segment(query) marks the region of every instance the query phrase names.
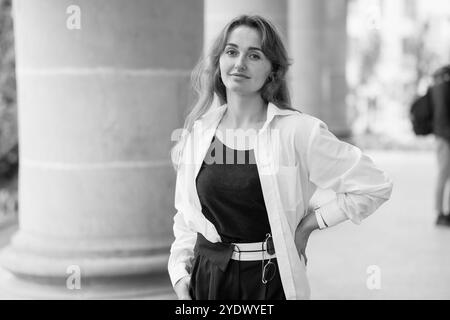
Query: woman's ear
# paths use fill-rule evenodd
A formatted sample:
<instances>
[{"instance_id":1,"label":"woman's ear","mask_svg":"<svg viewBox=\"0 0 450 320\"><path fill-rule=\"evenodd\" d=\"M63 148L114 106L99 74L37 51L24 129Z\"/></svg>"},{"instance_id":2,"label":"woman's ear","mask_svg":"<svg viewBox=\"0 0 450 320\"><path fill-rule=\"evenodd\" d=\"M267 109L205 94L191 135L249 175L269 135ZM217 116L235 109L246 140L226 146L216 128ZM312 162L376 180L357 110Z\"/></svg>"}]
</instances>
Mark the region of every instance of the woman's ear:
<instances>
[{"instance_id":1,"label":"woman's ear","mask_svg":"<svg viewBox=\"0 0 450 320\"><path fill-rule=\"evenodd\" d=\"M267 81L267 83L272 82L275 78L276 73L273 71L271 71L268 76Z\"/></svg>"}]
</instances>

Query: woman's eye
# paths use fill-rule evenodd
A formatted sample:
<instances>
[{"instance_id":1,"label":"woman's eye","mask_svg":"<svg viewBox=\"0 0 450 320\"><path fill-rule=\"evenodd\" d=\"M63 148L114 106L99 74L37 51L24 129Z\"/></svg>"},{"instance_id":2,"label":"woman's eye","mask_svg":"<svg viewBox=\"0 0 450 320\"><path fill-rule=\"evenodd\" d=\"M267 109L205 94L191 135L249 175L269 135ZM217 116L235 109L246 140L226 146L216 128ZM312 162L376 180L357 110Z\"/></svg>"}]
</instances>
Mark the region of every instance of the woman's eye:
<instances>
[{"instance_id":1,"label":"woman's eye","mask_svg":"<svg viewBox=\"0 0 450 320\"><path fill-rule=\"evenodd\" d=\"M236 51L231 49L229 50L227 50L224 52L228 55L235 55L236 53Z\"/></svg>"},{"instance_id":2,"label":"woman's eye","mask_svg":"<svg viewBox=\"0 0 450 320\"><path fill-rule=\"evenodd\" d=\"M250 54L249 57L253 60L259 60L260 58L260 56L256 54Z\"/></svg>"}]
</instances>

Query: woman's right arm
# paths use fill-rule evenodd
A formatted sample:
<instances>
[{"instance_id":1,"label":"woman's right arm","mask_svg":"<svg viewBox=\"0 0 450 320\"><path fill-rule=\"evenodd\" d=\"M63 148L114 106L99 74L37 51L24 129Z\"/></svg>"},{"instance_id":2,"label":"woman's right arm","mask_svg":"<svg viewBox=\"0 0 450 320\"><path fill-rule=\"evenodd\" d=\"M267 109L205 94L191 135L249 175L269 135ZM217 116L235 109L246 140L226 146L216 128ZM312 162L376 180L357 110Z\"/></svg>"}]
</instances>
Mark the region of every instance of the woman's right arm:
<instances>
[{"instance_id":1,"label":"woman's right arm","mask_svg":"<svg viewBox=\"0 0 450 320\"><path fill-rule=\"evenodd\" d=\"M177 211L173 219L173 231L175 239L171 246L168 264L168 270L172 285L179 299L189 299L189 293L188 293L190 274L192 267L192 262L194 254L193 251L197 237L197 233L188 226L184 217L186 209L185 204L187 200L187 195L188 189L185 185L185 175L188 165L182 161L182 155L177 162L177 173L175 191L175 207Z\"/></svg>"},{"instance_id":2,"label":"woman's right arm","mask_svg":"<svg viewBox=\"0 0 450 320\"><path fill-rule=\"evenodd\" d=\"M190 272L192 268L193 249L198 235L190 229L186 224L182 212L178 211L174 218L174 223L173 227L175 239L171 246L168 267L170 277L174 290L177 295L178 299L183 300L190 299L189 290Z\"/></svg>"}]
</instances>

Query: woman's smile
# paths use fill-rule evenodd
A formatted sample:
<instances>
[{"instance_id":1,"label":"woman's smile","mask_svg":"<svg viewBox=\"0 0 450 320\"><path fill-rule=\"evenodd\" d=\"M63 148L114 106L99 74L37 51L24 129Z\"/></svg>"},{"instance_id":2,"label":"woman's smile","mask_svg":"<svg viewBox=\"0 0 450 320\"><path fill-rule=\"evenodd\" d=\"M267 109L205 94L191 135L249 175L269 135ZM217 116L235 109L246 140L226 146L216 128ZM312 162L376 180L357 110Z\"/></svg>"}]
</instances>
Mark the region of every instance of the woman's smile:
<instances>
[{"instance_id":1,"label":"woman's smile","mask_svg":"<svg viewBox=\"0 0 450 320\"><path fill-rule=\"evenodd\" d=\"M238 73L229 74L235 78L240 79L250 79L250 77L244 74Z\"/></svg>"},{"instance_id":2,"label":"woman's smile","mask_svg":"<svg viewBox=\"0 0 450 320\"><path fill-rule=\"evenodd\" d=\"M232 79L236 81L246 80L250 79L250 77L243 75L235 74L231 74Z\"/></svg>"}]
</instances>

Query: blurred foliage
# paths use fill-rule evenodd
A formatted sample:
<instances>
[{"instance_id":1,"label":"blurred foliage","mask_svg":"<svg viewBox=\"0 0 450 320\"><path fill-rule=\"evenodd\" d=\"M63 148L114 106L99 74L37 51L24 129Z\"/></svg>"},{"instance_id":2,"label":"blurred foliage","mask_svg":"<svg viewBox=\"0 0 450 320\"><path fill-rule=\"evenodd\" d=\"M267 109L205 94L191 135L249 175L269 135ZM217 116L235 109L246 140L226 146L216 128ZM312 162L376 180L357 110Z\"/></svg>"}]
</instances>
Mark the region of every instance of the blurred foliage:
<instances>
[{"instance_id":1,"label":"blurred foliage","mask_svg":"<svg viewBox=\"0 0 450 320\"><path fill-rule=\"evenodd\" d=\"M445 31L450 20L448 13L431 11L432 4L427 4L423 1L407 0L397 5L388 5L386 1L353 0L349 1L349 69L349 90L347 98L349 109L349 115L354 135L358 135L356 143L366 148L398 149L405 150L416 149L431 150L433 143L427 139L419 139L414 135L409 118L410 106L417 96L425 93L430 81L432 73L443 64L447 63L450 52L450 47L444 43Z\"/></svg>"},{"instance_id":2,"label":"blurred foliage","mask_svg":"<svg viewBox=\"0 0 450 320\"><path fill-rule=\"evenodd\" d=\"M15 66L14 40L11 0L0 0L0 187L4 184L4 180L12 180L17 173L18 167L18 141L16 91Z\"/></svg>"},{"instance_id":3,"label":"blurred foliage","mask_svg":"<svg viewBox=\"0 0 450 320\"><path fill-rule=\"evenodd\" d=\"M6 188L0 188L0 232L3 227L17 222L18 204L17 177L11 180Z\"/></svg>"},{"instance_id":4,"label":"blurred foliage","mask_svg":"<svg viewBox=\"0 0 450 320\"><path fill-rule=\"evenodd\" d=\"M0 226L7 224L10 221L15 221L17 217L18 203L17 189L18 173L18 137L16 93L15 64L13 21L11 14L11 0L0 0Z\"/></svg>"},{"instance_id":5,"label":"blurred foliage","mask_svg":"<svg viewBox=\"0 0 450 320\"><path fill-rule=\"evenodd\" d=\"M363 85L369 83L376 72L376 68L380 58L381 50L381 38L379 33L374 29L369 35L367 44L362 48L361 53L361 71L360 76L361 78L359 83Z\"/></svg>"},{"instance_id":6,"label":"blurred foliage","mask_svg":"<svg viewBox=\"0 0 450 320\"><path fill-rule=\"evenodd\" d=\"M422 93L420 89L420 85L424 82L426 83L427 81L438 66L435 62L439 61L439 57L432 51L427 47L427 40L429 36L430 23L429 21L425 21L420 24L419 28L419 32L409 39L409 48L410 53L415 59L415 79L413 79L413 88L416 94Z\"/></svg>"}]
</instances>

